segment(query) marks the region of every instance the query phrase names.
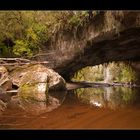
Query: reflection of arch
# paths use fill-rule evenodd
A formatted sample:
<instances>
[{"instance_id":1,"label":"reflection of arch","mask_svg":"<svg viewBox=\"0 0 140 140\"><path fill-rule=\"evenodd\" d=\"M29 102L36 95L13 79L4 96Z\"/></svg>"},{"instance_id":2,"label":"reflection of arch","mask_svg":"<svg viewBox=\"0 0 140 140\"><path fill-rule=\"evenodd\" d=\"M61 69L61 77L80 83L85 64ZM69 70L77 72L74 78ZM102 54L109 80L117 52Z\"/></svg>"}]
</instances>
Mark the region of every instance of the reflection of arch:
<instances>
[{"instance_id":1,"label":"reflection of arch","mask_svg":"<svg viewBox=\"0 0 140 140\"><path fill-rule=\"evenodd\" d=\"M82 54L77 55L64 66L66 67L60 68L61 67L55 69L64 77L64 78L68 80L70 76L80 69L87 66L93 66L99 64L100 64L111 61L131 60L140 60L140 28L136 27L138 28L131 28L122 32L121 31L119 36L115 34L110 37L107 34L99 37L100 39L102 38L106 38L105 40L101 40L97 41L96 42L92 40L88 42L87 41L87 45L84 50Z\"/></svg>"},{"instance_id":2,"label":"reflection of arch","mask_svg":"<svg viewBox=\"0 0 140 140\"><path fill-rule=\"evenodd\" d=\"M100 88L100 90L97 88L88 88L76 89L75 92L77 96L80 101L86 104L90 104L92 106L100 107L107 108L105 107L112 109L116 109L121 107L125 107L125 106L133 104L136 100L137 98L135 97L139 97L139 89L135 89L124 87L108 87L104 88ZM125 99L123 98L125 94ZM79 95L81 96L78 96Z\"/></svg>"}]
</instances>

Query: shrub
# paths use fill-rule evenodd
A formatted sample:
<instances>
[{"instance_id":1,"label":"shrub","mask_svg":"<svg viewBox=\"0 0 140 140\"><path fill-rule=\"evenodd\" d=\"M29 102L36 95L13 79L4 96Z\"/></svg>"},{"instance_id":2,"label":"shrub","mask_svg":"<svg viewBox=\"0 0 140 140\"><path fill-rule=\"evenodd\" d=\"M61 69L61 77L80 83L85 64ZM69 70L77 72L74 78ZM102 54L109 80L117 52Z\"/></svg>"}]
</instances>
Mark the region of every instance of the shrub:
<instances>
[{"instance_id":1,"label":"shrub","mask_svg":"<svg viewBox=\"0 0 140 140\"><path fill-rule=\"evenodd\" d=\"M16 39L15 44L13 48L13 53L18 56L32 57L33 53L33 51L31 49L30 43L27 41L21 40L17 40Z\"/></svg>"}]
</instances>

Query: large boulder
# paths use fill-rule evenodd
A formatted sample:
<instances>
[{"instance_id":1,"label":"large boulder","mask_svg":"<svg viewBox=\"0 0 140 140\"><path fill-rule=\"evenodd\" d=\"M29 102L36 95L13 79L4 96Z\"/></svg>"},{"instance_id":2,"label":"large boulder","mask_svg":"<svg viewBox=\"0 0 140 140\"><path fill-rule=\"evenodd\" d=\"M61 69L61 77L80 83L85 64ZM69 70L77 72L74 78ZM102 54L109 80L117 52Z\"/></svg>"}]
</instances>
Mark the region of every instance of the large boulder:
<instances>
[{"instance_id":1,"label":"large boulder","mask_svg":"<svg viewBox=\"0 0 140 140\"><path fill-rule=\"evenodd\" d=\"M38 102L43 101L41 102L47 101L48 97L48 90L62 90L66 89L66 84L64 79L57 73L51 69L48 68L42 65L38 64L36 65L32 65L26 66L16 69L10 73L11 76L13 84L19 87L18 92L18 96L23 99L25 100L40 101Z\"/></svg>"},{"instance_id":2,"label":"large boulder","mask_svg":"<svg viewBox=\"0 0 140 140\"><path fill-rule=\"evenodd\" d=\"M27 72L25 76L23 76L21 81L20 82L20 86L18 90L18 93L19 97L25 100L28 99L26 100L39 101L46 102L47 100L48 86L48 82L47 84L48 77L46 73L42 71L42 72L37 69L36 70L30 71Z\"/></svg>"},{"instance_id":3,"label":"large boulder","mask_svg":"<svg viewBox=\"0 0 140 140\"><path fill-rule=\"evenodd\" d=\"M28 83L30 84L25 84L19 87L18 92L18 96L23 99L26 100L44 102L48 101L47 100L47 94L48 90L47 83Z\"/></svg>"},{"instance_id":4,"label":"large boulder","mask_svg":"<svg viewBox=\"0 0 140 140\"><path fill-rule=\"evenodd\" d=\"M30 76L31 75L35 76L36 79L36 74L38 78L39 79L40 79L40 75L44 74L44 77L47 77L47 81L49 90L65 90L66 88L66 83L64 79L56 72L55 71L40 64L35 64L37 65L29 65L18 68L14 70L10 73L12 80L13 84L19 87L25 83L23 82L28 82L24 79L28 79L24 77L29 77L29 79L27 80L33 81L34 79L31 79ZM43 79L40 81L39 81L40 83Z\"/></svg>"}]
</instances>

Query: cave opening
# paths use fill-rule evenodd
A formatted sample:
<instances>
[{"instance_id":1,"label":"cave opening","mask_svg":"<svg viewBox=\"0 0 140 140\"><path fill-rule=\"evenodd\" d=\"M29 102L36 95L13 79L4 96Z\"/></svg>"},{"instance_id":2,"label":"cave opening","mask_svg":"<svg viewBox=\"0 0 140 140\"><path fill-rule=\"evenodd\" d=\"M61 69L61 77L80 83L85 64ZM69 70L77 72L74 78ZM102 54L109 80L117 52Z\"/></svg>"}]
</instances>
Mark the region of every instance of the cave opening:
<instances>
[{"instance_id":1,"label":"cave opening","mask_svg":"<svg viewBox=\"0 0 140 140\"><path fill-rule=\"evenodd\" d=\"M128 85L135 86L140 84L140 61L111 61L109 62L93 66L87 66L81 69L74 73L72 77L71 76L71 81L73 82L90 83L101 83L116 84L123 84Z\"/></svg>"},{"instance_id":2,"label":"cave opening","mask_svg":"<svg viewBox=\"0 0 140 140\"><path fill-rule=\"evenodd\" d=\"M115 110L119 108L123 108L127 107L131 105L135 105L139 104L140 98L140 93L139 95L140 87L140 61L130 61L126 60L128 61L112 61L93 66L88 66L81 69L74 73L72 77L71 76L71 81L74 86L75 83L75 87L73 89L71 88L69 92L71 93L82 102L82 103L92 105L90 106L95 106L99 108L109 108Z\"/></svg>"}]
</instances>

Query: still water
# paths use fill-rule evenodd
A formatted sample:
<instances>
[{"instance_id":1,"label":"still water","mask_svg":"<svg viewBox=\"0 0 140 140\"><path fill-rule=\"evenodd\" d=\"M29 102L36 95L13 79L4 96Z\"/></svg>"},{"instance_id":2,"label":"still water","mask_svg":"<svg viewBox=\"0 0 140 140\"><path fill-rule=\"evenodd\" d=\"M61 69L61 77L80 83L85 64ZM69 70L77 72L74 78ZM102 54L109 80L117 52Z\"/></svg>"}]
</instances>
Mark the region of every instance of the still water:
<instances>
[{"instance_id":1,"label":"still water","mask_svg":"<svg viewBox=\"0 0 140 140\"><path fill-rule=\"evenodd\" d=\"M27 107L28 109L18 108L11 104L9 106L0 116L0 128L10 129L21 128L43 129L54 128L61 128L63 129L68 128L77 129L75 128L82 129L96 129L100 128L103 129L118 128L133 129L140 128L140 88L116 87L104 87L100 88L81 88L73 90L70 90L66 92L57 92L49 93L54 102L59 102L57 105L53 103L47 106L45 111L37 113L43 105Z\"/></svg>"}]
</instances>

